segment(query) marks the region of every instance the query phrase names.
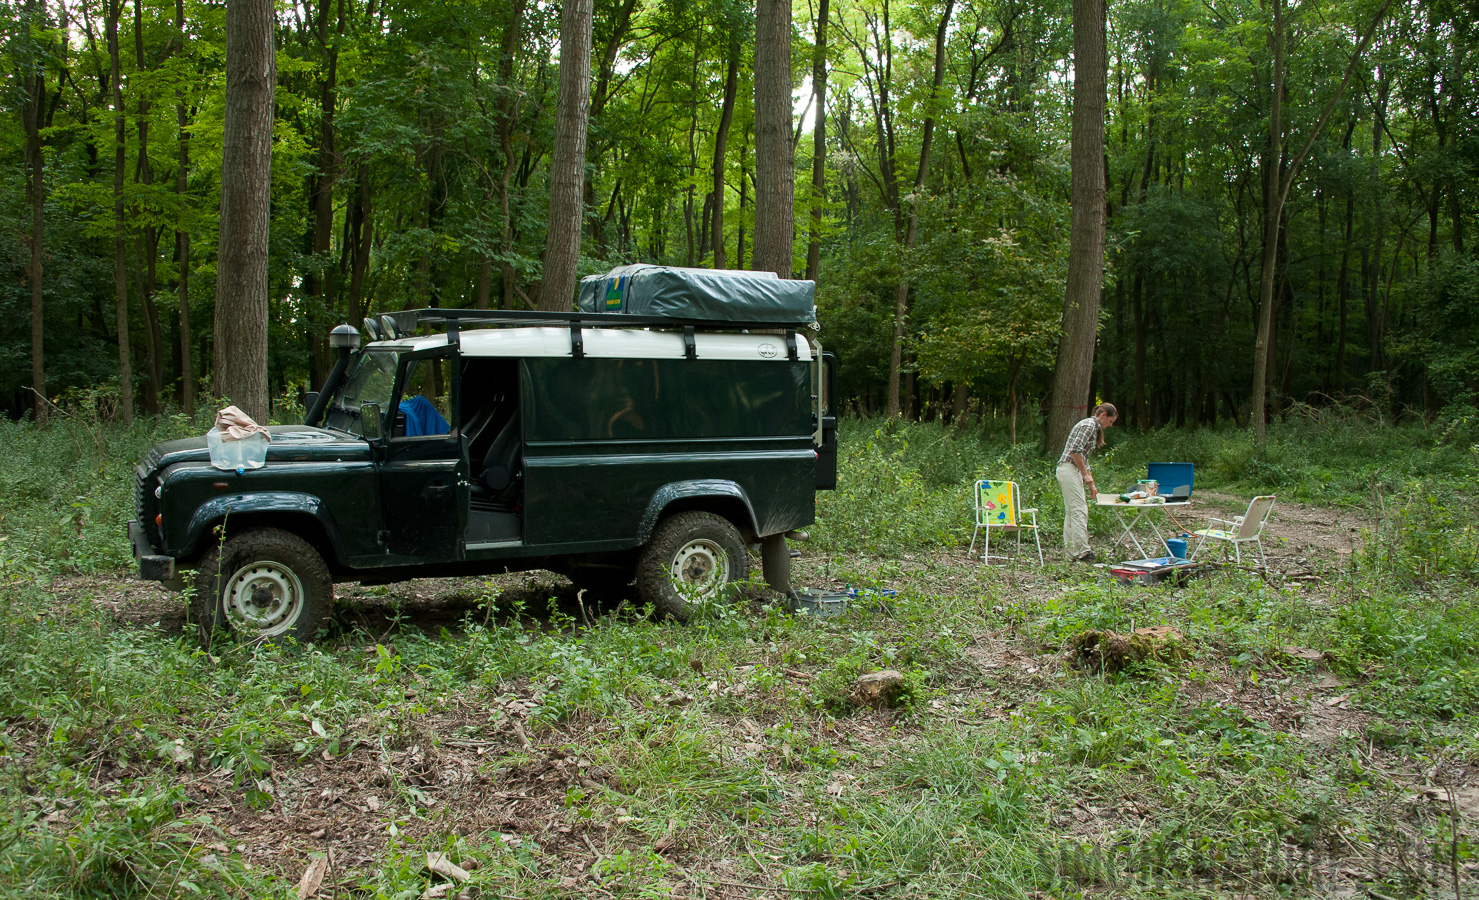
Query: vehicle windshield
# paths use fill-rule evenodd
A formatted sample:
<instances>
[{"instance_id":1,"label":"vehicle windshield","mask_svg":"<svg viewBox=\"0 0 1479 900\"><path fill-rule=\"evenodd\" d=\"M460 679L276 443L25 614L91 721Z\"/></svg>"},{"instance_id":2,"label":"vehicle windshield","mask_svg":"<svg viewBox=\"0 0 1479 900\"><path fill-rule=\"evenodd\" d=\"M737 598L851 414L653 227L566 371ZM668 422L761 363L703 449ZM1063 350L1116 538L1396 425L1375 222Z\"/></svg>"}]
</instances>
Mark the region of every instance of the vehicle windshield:
<instances>
[{"instance_id":1,"label":"vehicle windshield","mask_svg":"<svg viewBox=\"0 0 1479 900\"><path fill-rule=\"evenodd\" d=\"M390 402L398 364L398 354L391 351L366 351L361 354L357 362L347 375L344 388L339 401L331 407L326 423L328 427L363 436L360 409L363 404L376 403L384 411Z\"/></svg>"}]
</instances>

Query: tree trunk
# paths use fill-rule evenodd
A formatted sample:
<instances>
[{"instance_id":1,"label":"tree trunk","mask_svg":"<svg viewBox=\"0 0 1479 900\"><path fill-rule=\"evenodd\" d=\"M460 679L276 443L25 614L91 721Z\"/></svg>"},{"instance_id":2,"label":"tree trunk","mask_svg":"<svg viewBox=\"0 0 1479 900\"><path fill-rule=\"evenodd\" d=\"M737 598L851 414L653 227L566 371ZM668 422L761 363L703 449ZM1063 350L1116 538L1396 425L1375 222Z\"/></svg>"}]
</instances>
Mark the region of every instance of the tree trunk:
<instances>
[{"instance_id":1,"label":"tree trunk","mask_svg":"<svg viewBox=\"0 0 1479 900\"><path fill-rule=\"evenodd\" d=\"M590 103L588 121L598 121L611 95L612 76L616 74L617 58L630 33L631 17L637 0L621 0L621 4L615 11L608 37L602 50ZM607 256L607 243L605 233L605 220L593 217L590 222L591 238L599 256ZM590 179L584 185L584 204L587 209L596 209L595 179ZM588 153L593 156L597 165L609 146L588 147ZM521 5L524 0L514 0Z\"/></svg>"},{"instance_id":2,"label":"tree trunk","mask_svg":"<svg viewBox=\"0 0 1479 900\"><path fill-rule=\"evenodd\" d=\"M567 311L573 306L582 227L583 189L586 148L593 5L591 0L566 0L561 12L560 71L555 126L555 138L551 162L548 231L538 305L540 310Z\"/></svg>"},{"instance_id":3,"label":"tree trunk","mask_svg":"<svg viewBox=\"0 0 1479 900\"><path fill-rule=\"evenodd\" d=\"M1272 328L1279 225L1281 220L1280 174L1284 160L1282 118L1282 108L1285 73L1284 60L1285 34L1282 13L1284 0L1273 0L1273 30L1271 36L1273 59L1271 106L1268 143L1263 162L1264 202L1262 264L1253 375L1251 416L1255 431L1256 442L1262 444L1266 434L1267 373L1269 365L1269 346Z\"/></svg>"},{"instance_id":4,"label":"tree trunk","mask_svg":"<svg viewBox=\"0 0 1479 900\"><path fill-rule=\"evenodd\" d=\"M826 53L829 24L829 0L820 0L817 18L812 78L816 113L813 141L810 223L806 275L807 280L817 280L819 271L820 237L825 194L826 130L826 88L828 71Z\"/></svg>"},{"instance_id":5,"label":"tree trunk","mask_svg":"<svg viewBox=\"0 0 1479 900\"><path fill-rule=\"evenodd\" d=\"M503 38L498 69L499 82L503 95L499 103L499 118L498 135L504 164L499 184L501 226L499 247L504 257L500 265L501 281L501 309L513 309L517 274L509 258L514 245L511 211L510 184L517 167L513 146L514 125L518 114L517 92L511 86L516 54L522 43L522 19L525 7L524 0L513 0ZM482 300L482 309L489 300ZM489 261L485 259L484 264L488 267Z\"/></svg>"},{"instance_id":6,"label":"tree trunk","mask_svg":"<svg viewBox=\"0 0 1479 900\"><path fill-rule=\"evenodd\" d=\"M338 45L335 39L340 27L330 30L331 0L319 0L313 30L322 55L323 73L317 80L319 99L319 122L316 170L309 179L310 227L310 261L303 280L305 292L315 301L306 322L310 361L310 385L323 385L333 364L332 353L326 340L337 316L337 298L336 267L331 263L332 233L334 218L333 193L338 177L339 162L336 147L336 123ZM342 5L339 26L342 27Z\"/></svg>"},{"instance_id":7,"label":"tree trunk","mask_svg":"<svg viewBox=\"0 0 1479 900\"><path fill-rule=\"evenodd\" d=\"M1150 429L1147 409L1146 386L1147 353L1146 338L1146 318L1144 314L1143 293L1143 277L1138 271L1134 277L1131 292L1134 335L1133 368L1135 385L1134 392L1133 421L1136 429L1143 434Z\"/></svg>"},{"instance_id":8,"label":"tree trunk","mask_svg":"<svg viewBox=\"0 0 1479 900\"><path fill-rule=\"evenodd\" d=\"M1103 136L1107 98L1106 0L1073 0L1074 78L1071 130L1071 180L1072 202L1070 245L1062 333L1058 348L1045 452L1057 455L1074 423L1087 415L1102 287L1105 223L1105 186Z\"/></svg>"},{"instance_id":9,"label":"tree trunk","mask_svg":"<svg viewBox=\"0 0 1479 900\"><path fill-rule=\"evenodd\" d=\"M1345 225L1341 257L1336 289L1338 309L1338 332L1333 382L1335 391L1340 394L1344 394L1346 381L1346 367L1348 300L1350 291L1348 270L1350 250L1352 245L1354 221L1354 190L1349 188L1346 192Z\"/></svg>"},{"instance_id":10,"label":"tree trunk","mask_svg":"<svg viewBox=\"0 0 1479 900\"><path fill-rule=\"evenodd\" d=\"M713 168L712 250L714 254L713 269L727 268L724 234L725 182L725 167L728 139L736 99L740 48L740 41L732 37L730 41L724 93L720 121L716 135Z\"/></svg>"},{"instance_id":11,"label":"tree trunk","mask_svg":"<svg viewBox=\"0 0 1479 900\"><path fill-rule=\"evenodd\" d=\"M31 374L34 416L37 423L46 421L49 410L46 398L44 355L44 302L43 298L44 218L45 187L44 180L44 151L41 134L46 114L46 93L45 66L37 45L37 24L45 25L45 0L26 0L27 27L26 44L28 58L22 64L22 87L25 95L21 108L22 121L25 138L26 192L31 209L31 231L28 241L30 252L27 268L31 306Z\"/></svg>"},{"instance_id":12,"label":"tree trunk","mask_svg":"<svg viewBox=\"0 0 1479 900\"><path fill-rule=\"evenodd\" d=\"M1367 352L1368 372L1375 373L1384 370L1383 337L1381 333L1378 300L1380 275L1384 253L1386 203L1381 194L1380 167L1382 155L1382 140L1385 113L1390 89L1390 75L1384 71L1378 78L1377 101L1373 106L1372 123L1372 151L1369 165L1368 182L1373 194L1371 206L1375 218L1370 227L1372 232L1366 243L1373 245L1370 265L1363 265L1364 308L1367 328ZM1363 248L1363 258L1367 251Z\"/></svg>"},{"instance_id":13,"label":"tree trunk","mask_svg":"<svg viewBox=\"0 0 1479 900\"><path fill-rule=\"evenodd\" d=\"M192 349L189 290L190 278L190 235L188 229L181 227L176 234L179 271L178 290L179 339L182 407L187 415L193 414L195 409L195 373ZM179 132L178 165L175 190L181 206L182 219L188 193L189 148L188 118L184 90L180 87L177 91L177 104L176 109ZM184 0L176 0L176 19L177 37L183 44L185 27Z\"/></svg>"},{"instance_id":14,"label":"tree trunk","mask_svg":"<svg viewBox=\"0 0 1479 900\"><path fill-rule=\"evenodd\" d=\"M148 392L144 399L144 410L151 415L159 413L163 381L163 338L157 306L154 299L159 231L151 224L145 224L135 235L135 245L139 257L138 290L145 321L145 358ZM141 95L138 105L137 131L138 141L138 159L134 180L147 188L152 185L153 174L148 153L149 133L149 115L152 108L152 102ZM134 0L134 32L137 67L142 74L148 70L148 61L144 51L142 0Z\"/></svg>"},{"instance_id":15,"label":"tree trunk","mask_svg":"<svg viewBox=\"0 0 1479 900\"><path fill-rule=\"evenodd\" d=\"M750 179L747 162L750 133L748 126L744 132L740 153L739 194L737 212L738 219L737 232L737 248L735 269L746 270L745 246L746 240L745 214L747 195L747 189Z\"/></svg>"},{"instance_id":16,"label":"tree trunk","mask_svg":"<svg viewBox=\"0 0 1479 900\"><path fill-rule=\"evenodd\" d=\"M790 278L792 274L794 171L791 138L792 109L790 71L791 24L791 0L757 0L755 58L756 200L753 268L760 271L773 271L781 278Z\"/></svg>"},{"instance_id":17,"label":"tree trunk","mask_svg":"<svg viewBox=\"0 0 1479 900\"><path fill-rule=\"evenodd\" d=\"M916 245L919 216L918 206L928 172L934 126L934 104L944 78L946 41L949 21L953 13L954 0L947 0L936 34L933 80L926 107L919 162L910 199L907 223L903 237L904 265L908 265L910 253ZM903 346L907 328L910 283L908 277L902 277L895 288L895 303L888 387L887 416L894 417L900 413L899 382L903 359Z\"/></svg>"},{"instance_id":18,"label":"tree trunk","mask_svg":"<svg viewBox=\"0 0 1479 900\"><path fill-rule=\"evenodd\" d=\"M114 112L114 137L115 141L113 206L114 216L114 273L116 322L120 371L120 412L125 425L132 425L134 408L132 360L129 339L126 256L124 233L125 223L123 194L126 159L126 122L120 78L120 54L118 30L122 0L108 0L105 16L110 59L110 82Z\"/></svg>"},{"instance_id":19,"label":"tree trunk","mask_svg":"<svg viewBox=\"0 0 1479 900\"><path fill-rule=\"evenodd\" d=\"M360 162L356 168L356 189L346 221L345 252L350 254L350 278L347 313L355 324L369 312L369 305L364 296L364 289L373 242L374 226L370 175L367 163Z\"/></svg>"},{"instance_id":20,"label":"tree trunk","mask_svg":"<svg viewBox=\"0 0 1479 900\"><path fill-rule=\"evenodd\" d=\"M266 423L270 412L267 380L268 274L272 135L276 73L274 34L274 5L266 0L228 0L226 20L227 59L222 160L222 189L214 329L214 389L260 422Z\"/></svg>"}]
</instances>

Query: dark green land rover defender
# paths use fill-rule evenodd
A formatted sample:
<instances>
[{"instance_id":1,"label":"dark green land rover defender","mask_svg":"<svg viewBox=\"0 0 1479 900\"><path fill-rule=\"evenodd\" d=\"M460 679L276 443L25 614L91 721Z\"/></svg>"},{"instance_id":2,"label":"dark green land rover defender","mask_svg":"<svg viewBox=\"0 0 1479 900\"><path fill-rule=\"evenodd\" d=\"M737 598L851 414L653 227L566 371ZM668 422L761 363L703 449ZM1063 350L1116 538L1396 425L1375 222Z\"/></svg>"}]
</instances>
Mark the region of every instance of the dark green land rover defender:
<instances>
[{"instance_id":1,"label":"dark green land rover defender","mask_svg":"<svg viewBox=\"0 0 1479 900\"><path fill-rule=\"evenodd\" d=\"M136 468L136 517L129 530L142 577L179 589L194 583L193 618L204 641L220 630L245 640L287 637L308 641L330 619L334 581L385 582L425 577L546 569L568 575L581 589L611 593L634 583L638 598L681 620L749 574L749 547L760 545L765 579L777 590L790 593L787 536L814 522L815 491L836 486L835 420L827 406L831 371L814 337L813 284L754 274L631 266L584 280L580 313L419 310L364 321L371 340L361 349L359 331L343 324L330 337L340 356L302 426L273 426L264 465L225 469L201 437L158 444Z\"/></svg>"}]
</instances>

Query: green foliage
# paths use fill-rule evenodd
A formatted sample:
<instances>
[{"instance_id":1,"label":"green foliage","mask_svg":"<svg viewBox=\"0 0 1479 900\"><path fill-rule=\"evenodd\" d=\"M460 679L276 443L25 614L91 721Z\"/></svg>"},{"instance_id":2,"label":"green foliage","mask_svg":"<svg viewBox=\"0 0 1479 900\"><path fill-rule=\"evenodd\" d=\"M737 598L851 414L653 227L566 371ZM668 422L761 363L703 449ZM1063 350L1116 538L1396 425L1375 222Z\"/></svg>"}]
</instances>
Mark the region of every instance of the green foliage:
<instances>
[{"instance_id":1,"label":"green foliage","mask_svg":"<svg viewBox=\"0 0 1479 900\"><path fill-rule=\"evenodd\" d=\"M1069 229L1071 4L993 0L944 8L873 1L833 8L825 25L828 84L820 198L804 186L814 142L797 133L797 274L817 207L818 302L825 340L841 361L839 406L870 414L883 409L895 349L926 405L968 394L976 410L1033 410L1044 402L1063 302ZM336 322L417 306L522 308L541 280L559 63L557 5L349 2L299 6L278 22L269 269L269 377L273 393L289 398L328 369L321 337ZM180 400L184 379L202 384L211 359L224 78L224 13L218 3L140 3L119 21L123 216L114 216L114 127L104 7L88 0L81 12L42 4L15 5L3 28L6 113L0 125L0 231L14 252L0 300L0 402L11 417L31 409L29 129L39 141L43 169L42 322L47 391L53 398L117 380L116 263L123 266L136 397L152 413ZM1466 81L1477 39L1460 6L1431 3L1422 16L1392 16L1356 66L1286 201L1274 357L1274 405L1281 415L1366 394L1387 418L1474 404L1479 368L1471 326L1479 267L1464 228L1474 219L1476 155ZM1261 150L1268 128L1270 7L1133 1L1108 10L1109 124L1105 134L1108 264L1095 384L1137 427L1246 418L1261 254ZM581 274L632 262L714 266L714 212L727 267L752 266L754 206L753 7L722 0L687 3L595 3ZM1371 4L1322 0L1286 10L1288 65L1283 108L1292 146L1312 130L1350 62L1355 36L1370 27ZM810 61L816 9L795 7L795 65ZM722 155L718 139L730 59L738 76ZM192 370L182 369L180 287L192 328ZM940 85L934 85L933 36L945 34ZM899 287L907 286L901 342L893 338ZM182 266L176 234L190 238L189 267ZM42 115L32 130L24 112L39 102Z\"/></svg>"}]
</instances>

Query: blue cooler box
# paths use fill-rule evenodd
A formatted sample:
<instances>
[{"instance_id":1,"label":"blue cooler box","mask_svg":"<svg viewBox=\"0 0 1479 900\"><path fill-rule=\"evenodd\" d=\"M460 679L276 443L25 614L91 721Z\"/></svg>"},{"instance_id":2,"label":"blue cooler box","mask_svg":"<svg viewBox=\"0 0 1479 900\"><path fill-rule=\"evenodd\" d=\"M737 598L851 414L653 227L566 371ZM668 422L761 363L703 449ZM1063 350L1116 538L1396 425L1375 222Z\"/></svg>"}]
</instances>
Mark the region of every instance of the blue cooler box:
<instances>
[{"instance_id":1,"label":"blue cooler box","mask_svg":"<svg viewBox=\"0 0 1479 900\"><path fill-rule=\"evenodd\" d=\"M1172 502L1182 502L1190 499L1194 482L1194 465L1190 463L1163 462L1148 464L1148 478L1158 482L1158 493Z\"/></svg>"}]
</instances>

